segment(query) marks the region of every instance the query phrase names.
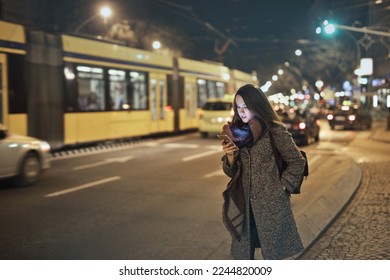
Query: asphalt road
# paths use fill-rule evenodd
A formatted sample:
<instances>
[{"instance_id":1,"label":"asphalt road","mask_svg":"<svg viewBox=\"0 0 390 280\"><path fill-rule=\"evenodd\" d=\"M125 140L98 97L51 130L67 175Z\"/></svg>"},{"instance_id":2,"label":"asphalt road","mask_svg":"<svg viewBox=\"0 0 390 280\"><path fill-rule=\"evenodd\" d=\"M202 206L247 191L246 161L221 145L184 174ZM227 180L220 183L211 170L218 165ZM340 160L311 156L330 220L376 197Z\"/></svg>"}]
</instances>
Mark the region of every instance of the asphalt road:
<instances>
[{"instance_id":1,"label":"asphalt road","mask_svg":"<svg viewBox=\"0 0 390 280\"><path fill-rule=\"evenodd\" d=\"M180 136L142 142L116 149L94 151L56 158L51 161L51 167L35 186L20 188L11 187L8 181L0 181L0 259L26 259L80 260L87 259L97 260L101 259L180 260L230 259L229 248L226 244L230 238L221 221L222 192L229 180L221 171L221 149L217 138L213 136L207 139L201 139L197 133ZM322 158L329 152L345 151L351 148L350 144L357 139L367 139L372 131L330 131L325 123L322 128L320 142L304 147L312 166L320 166ZM363 160L371 155L366 146L354 145L353 150L356 160ZM379 151L387 152L386 144L380 143L374 147Z\"/></svg>"}]
</instances>

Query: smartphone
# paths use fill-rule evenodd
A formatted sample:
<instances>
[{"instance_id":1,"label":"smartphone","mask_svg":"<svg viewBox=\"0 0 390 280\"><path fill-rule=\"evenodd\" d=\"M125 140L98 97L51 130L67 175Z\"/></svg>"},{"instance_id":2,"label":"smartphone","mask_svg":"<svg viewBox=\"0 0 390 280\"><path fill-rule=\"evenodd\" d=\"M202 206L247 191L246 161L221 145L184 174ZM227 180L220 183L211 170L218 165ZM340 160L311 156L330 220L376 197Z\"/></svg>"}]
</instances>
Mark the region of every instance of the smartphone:
<instances>
[{"instance_id":1,"label":"smartphone","mask_svg":"<svg viewBox=\"0 0 390 280\"><path fill-rule=\"evenodd\" d=\"M232 143L238 150L238 147L237 146L229 136L225 134L219 134L216 136L220 139L226 141L224 142L228 142Z\"/></svg>"}]
</instances>

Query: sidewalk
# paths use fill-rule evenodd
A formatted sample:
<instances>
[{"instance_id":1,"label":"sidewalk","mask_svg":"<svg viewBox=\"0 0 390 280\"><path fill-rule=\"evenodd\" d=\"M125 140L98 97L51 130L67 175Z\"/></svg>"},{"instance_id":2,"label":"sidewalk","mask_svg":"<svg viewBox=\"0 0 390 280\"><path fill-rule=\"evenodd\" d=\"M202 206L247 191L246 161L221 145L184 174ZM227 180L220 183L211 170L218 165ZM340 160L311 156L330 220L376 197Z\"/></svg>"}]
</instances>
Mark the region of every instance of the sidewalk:
<instances>
[{"instance_id":1,"label":"sidewalk","mask_svg":"<svg viewBox=\"0 0 390 280\"><path fill-rule=\"evenodd\" d=\"M357 163L350 158L342 155L332 154L326 159L315 170L311 169L308 177L304 182L302 186L302 193L299 195L292 196L292 206L298 229L299 229L305 250L320 236L343 209L358 188L362 179L362 172Z\"/></svg>"},{"instance_id":2,"label":"sidewalk","mask_svg":"<svg viewBox=\"0 0 390 280\"><path fill-rule=\"evenodd\" d=\"M372 137L371 138L372 140L382 142L390 143L390 130L387 130L385 125L383 123L383 127L381 124L381 127L375 131Z\"/></svg>"},{"instance_id":3,"label":"sidewalk","mask_svg":"<svg viewBox=\"0 0 390 280\"><path fill-rule=\"evenodd\" d=\"M326 229L344 208L360 185L362 178L362 172L356 162L349 158L341 155L334 155L321 164L320 170L310 170L310 174L302 186L302 190L309 189L308 193L303 191L300 195L292 197L293 210L305 249L306 251L310 246ZM386 130L386 125L381 122L369 139L380 142L390 143L390 130Z\"/></svg>"}]
</instances>

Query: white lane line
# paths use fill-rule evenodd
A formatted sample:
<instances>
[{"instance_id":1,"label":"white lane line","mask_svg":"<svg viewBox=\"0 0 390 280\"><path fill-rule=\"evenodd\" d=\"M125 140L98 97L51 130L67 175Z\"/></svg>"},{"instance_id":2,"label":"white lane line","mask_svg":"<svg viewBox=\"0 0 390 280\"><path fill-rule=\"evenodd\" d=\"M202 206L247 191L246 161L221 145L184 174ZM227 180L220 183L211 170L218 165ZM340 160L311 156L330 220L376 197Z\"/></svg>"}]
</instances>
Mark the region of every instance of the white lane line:
<instances>
[{"instance_id":1,"label":"white lane line","mask_svg":"<svg viewBox=\"0 0 390 280\"><path fill-rule=\"evenodd\" d=\"M104 159L105 160L89 164L73 167L73 170L80 170L94 167L111 163L116 162L123 163L129 160L134 159L134 156L128 156L124 157L120 157Z\"/></svg>"},{"instance_id":2,"label":"white lane line","mask_svg":"<svg viewBox=\"0 0 390 280\"><path fill-rule=\"evenodd\" d=\"M163 147L172 148L187 148L192 149L199 148L199 145L197 144L191 144L175 143L167 143L163 145L165 146Z\"/></svg>"},{"instance_id":3,"label":"white lane line","mask_svg":"<svg viewBox=\"0 0 390 280\"><path fill-rule=\"evenodd\" d=\"M208 145L204 147L208 149L213 149L222 151L222 149L221 145Z\"/></svg>"},{"instance_id":4,"label":"white lane line","mask_svg":"<svg viewBox=\"0 0 390 280\"><path fill-rule=\"evenodd\" d=\"M219 153L223 152L219 150L220 151L209 151L201 153L186 157L182 158L183 163L184 162L193 160L204 157L218 153Z\"/></svg>"},{"instance_id":5,"label":"white lane line","mask_svg":"<svg viewBox=\"0 0 390 280\"><path fill-rule=\"evenodd\" d=\"M222 166L221 168L213 172L207 174L202 177L206 178L210 178L216 176L223 176L225 175L223 171L222 170Z\"/></svg>"},{"instance_id":6,"label":"white lane line","mask_svg":"<svg viewBox=\"0 0 390 280\"><path fill-rule=\"evenodd\" d=\"M121 179L121 177L119 176L115 176L113 177L112 177L96 181L85 184L68 189L61 191L56 192L45 195L45 197L53 197L58 196L85 189L93 187L109 182Z\"/></svg>"}]
</instances>

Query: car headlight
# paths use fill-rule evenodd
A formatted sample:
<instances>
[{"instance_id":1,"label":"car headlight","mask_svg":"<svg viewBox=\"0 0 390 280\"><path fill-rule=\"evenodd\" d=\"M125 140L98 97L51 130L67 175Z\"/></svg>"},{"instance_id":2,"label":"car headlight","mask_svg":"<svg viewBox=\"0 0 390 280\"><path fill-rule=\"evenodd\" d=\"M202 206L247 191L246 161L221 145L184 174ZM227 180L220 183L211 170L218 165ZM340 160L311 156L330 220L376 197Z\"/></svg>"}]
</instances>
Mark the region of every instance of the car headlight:
<instances>
[{"instance_id":1,"label":"car headlight","mask_svg":"<svg viewBox=\"0 0 390 280\"><path fill-rule=\"evenodd\" d=\"M40 145L41 150L45 152L49 152L51 148L49 143L45 141L40 141L39 145Z\"/></svg>"}]
</instances>

